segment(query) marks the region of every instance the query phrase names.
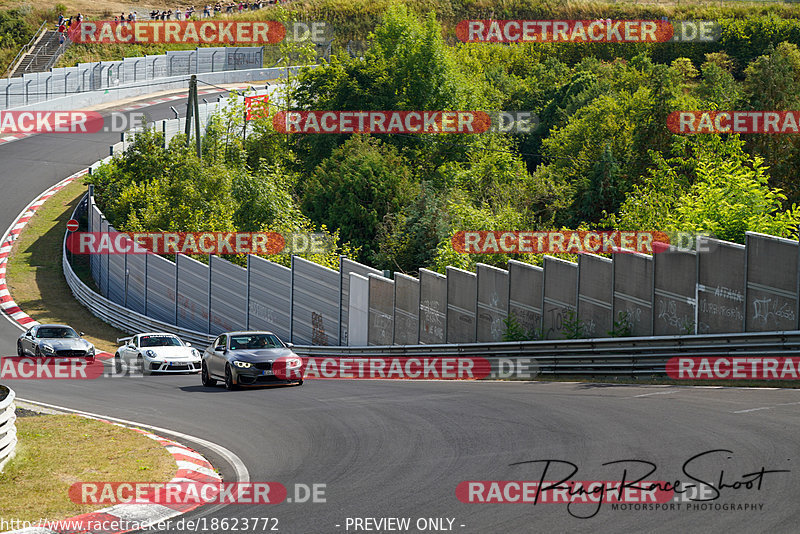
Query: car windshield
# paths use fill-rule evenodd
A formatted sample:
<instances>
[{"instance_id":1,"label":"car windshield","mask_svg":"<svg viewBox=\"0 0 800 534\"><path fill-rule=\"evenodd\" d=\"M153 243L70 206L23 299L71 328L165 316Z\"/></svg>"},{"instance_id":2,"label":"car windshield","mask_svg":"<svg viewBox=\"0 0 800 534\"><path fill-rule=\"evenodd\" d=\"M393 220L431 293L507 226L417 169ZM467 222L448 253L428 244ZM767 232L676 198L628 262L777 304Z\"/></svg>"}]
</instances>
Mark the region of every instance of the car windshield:
<instances>
[{"instance_id":1,"label":"car windshield","mask_svg":"<svg viewBox=\"0 0 800 534\"><path fill-rule=\"evenodd\" d=\"M182 344L178 338L173 336L140 336L140 346L143 347L172 346L182 346Z\"/></svg>"},{"instance_id":2,"label":"car windshield","mask_svg":"<svg viewBox=\"0 0 800 534\"><path fill-rule=\"evenodd\" d=\"M231 336L230 345L231 350L250 349L255 349L278 348L284 346L277 336L270 334L249 334L245 335Z\"/></svg>"},{"instance_id":3,"label":"car windshield","mask_svg":"<svg viewBox=\"0 0 800 534\"><path fill-rule=\"evenodd\" d=\"M72 328L66 327L42 327L37 330L36 337L39 338L77 338L80 336Z\"/></svg>"}]
</instances>

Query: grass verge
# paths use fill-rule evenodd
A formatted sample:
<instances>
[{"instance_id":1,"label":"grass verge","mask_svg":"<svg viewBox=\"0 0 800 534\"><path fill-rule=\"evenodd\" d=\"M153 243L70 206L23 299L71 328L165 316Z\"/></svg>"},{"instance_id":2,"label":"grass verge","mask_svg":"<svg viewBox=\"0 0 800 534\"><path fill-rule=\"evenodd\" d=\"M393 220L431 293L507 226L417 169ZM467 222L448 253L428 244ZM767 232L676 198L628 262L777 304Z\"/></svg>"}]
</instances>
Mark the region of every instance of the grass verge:
<instances>
[{"instance_id":1,"label":"grass verge","mask_svg":"<svg viewBox=\"0 0 800 534\"><path fill-rule=\"evenodd\" d=\"M86 481L103 482L167 482L175 475L177 467L171 454L157 442L129 429L73 415L40 415L19 418L16 423L19 441L16 454L0 474L0 509L4 518L35 522L43 519L58 520L99 509L105 506L77 504L70 500L68 490L73 483Z\"/></svg>"},{"instance_id":2,"label":"grass verge","mask_svg":"<svg viewBox=\"0 0 800 534\"><path fill-rule=\"evenodd\" d=\"M7 283L12 296L22 310L40 323L60 323L72 325L76 330L85 332L85 338L94 344L97 349L113 353L117 347L115 340L127 334L105 323L93 315L74 298L63 276L61 249L66 223L86 190L83 180L77 179L47 200L37 211L23 230L14 245L7 265ZM88 271L87 257L75 256L75 270L86 283Z\"/></svg>"}]
</instances>

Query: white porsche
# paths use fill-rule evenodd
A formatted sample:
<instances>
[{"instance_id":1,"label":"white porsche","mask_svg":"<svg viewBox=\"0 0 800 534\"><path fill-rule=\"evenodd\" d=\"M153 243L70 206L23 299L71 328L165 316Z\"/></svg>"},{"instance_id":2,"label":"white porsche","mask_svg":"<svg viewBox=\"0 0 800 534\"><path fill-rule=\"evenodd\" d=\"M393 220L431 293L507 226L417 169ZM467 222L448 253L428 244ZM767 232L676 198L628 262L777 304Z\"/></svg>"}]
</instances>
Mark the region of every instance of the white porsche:
<instances>
[{"instance_id":1,"label":"white porsche","mask_svg":"<svg viewBox=\"0 0 800 534\"><path fill-rule=\"evenodd\" d=\"M155 372L164 373L201 372L201 353L189 343L184 343L178 336L168 333L143 333L130 337L117 339L117 343L124 343L117 350L115 354L115 368L117 373L121 373L124 367L128 369L136 369L145 375Z\"/></svg>"}]
</instances>

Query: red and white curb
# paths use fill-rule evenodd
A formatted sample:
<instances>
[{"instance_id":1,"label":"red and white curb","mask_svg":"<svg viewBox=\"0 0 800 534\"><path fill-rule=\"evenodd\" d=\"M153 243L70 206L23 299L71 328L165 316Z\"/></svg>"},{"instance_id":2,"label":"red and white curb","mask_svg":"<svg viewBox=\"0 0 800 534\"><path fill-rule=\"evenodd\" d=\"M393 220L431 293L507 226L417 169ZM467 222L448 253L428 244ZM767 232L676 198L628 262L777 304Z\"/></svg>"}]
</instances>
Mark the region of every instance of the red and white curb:
<instances>
[{"instance_id":1,"label":"red and white curb","mask_svg":"<svg viewBox=\"0 0 800 534\"><path fill-rule=\"evenodd\" d=\"M131 111L163 103L187 98L188 92L185 92L174 95L167 96L159 99L138 103L116 110L123 112ZM27 138L38 134L38 132L30 133L18 133L3 135L0 130L0 145L11 142ZM224 91L220 89L207 90L198 91L198 95L218 93ZM247 89L251 85L240 85L225 89L229 91Z\"/></svg>"},{"instance_id":2,"label":"red and white curb","mask_svg":"<svg viewBox=\"0 0 800 534\"><path fill-rule=\"evenodd\" d=\"M87 168L68 177L46 190L25 208L17 217L0 240L0 308L7 317L24 329L26 329L39 323L26 314L15 302L8 289L6 277L7 264L13 244L22 230L28 223L35 213L48 199L80 176L87 174Z\"/></svg>"},{"instance_id":3,"label":"red and white curb","mask_svg":"<svg viewBox=\"0 0 800 534\"><path fill-rule=\"evenodd\" d=\"M180 93L145 102L140 102L120 109L116 111L126 112L163 103L187 98L189 92ZM198 91L198 95L213 94L222 92L223 89L212 89L210 90L206 90ZM230 91L248 89L251 85L240 85L224 89L225 90Z\"/></svg>"},{"instance_id":4,"label":"red and white curb","mask_svg":"<svg viewBox=\"0 0 800 534\"><path fill-rule=\"evenodd\" d=\"M10 531L13 534L76 534L80 533L115 534L137 530L170 519L198 508L200 503L170 505L152 504L121 504L62 520L49 522L49 526L65 524L65 528L54 529L44 526L37 526ZM177 442L138 428L86 415L78 414L83 417L130 429L158 442L172 455L178 468L174 477L170 480L169 485L189 482L204 483L220 483L222 478L208 461L198 452ZM137 524L139 528L130 528L123 530L106 530L94 528L98 525L116 525Z\"/></svg>"}]
</instances>

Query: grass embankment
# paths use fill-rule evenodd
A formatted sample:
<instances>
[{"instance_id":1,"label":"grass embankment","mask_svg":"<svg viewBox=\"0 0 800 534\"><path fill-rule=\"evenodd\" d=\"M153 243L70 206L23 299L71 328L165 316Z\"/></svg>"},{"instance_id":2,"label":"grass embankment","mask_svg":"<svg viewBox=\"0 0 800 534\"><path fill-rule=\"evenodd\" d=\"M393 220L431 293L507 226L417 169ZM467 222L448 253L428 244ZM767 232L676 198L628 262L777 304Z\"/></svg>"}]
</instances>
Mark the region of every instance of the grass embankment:
<instances>
[{"instance_id":1,"label":"grass embankment","mask_svg":"<svg viewBox=\"0 0 800 534\"><path fill-rule=\"evenodd\" d=\"M16 423L19 441L16 454L0 474L0 516L6 520L15 519L21 521L58 520L99 509L106 506L76 504L70 500L68 493L70 486L77 482L168 482L178 470L174 458L157 442L129 429L73 415L41 415L19 418Z\"/></svg>"},{"instance_id":2,"label":"grass embankment","mask_svg":"<svg viewBox=\"0 0 800 534\"><path fill-rule=\"evenodd\" d=\"M22 231L11 252L7 269L7 283L12 296L23 311L41 323L67 323L77 330L85 332L85 338L94 344L97 349L113 353L117 347L115 340L127 334L105 323L93 315L74 298L63 276L61 248L67 221L86 190L83 180L76 180L54 195L43 204ZM88 256L74 256L75 270L90 287L88 280Z\"/></svg>"}]
</instances>

